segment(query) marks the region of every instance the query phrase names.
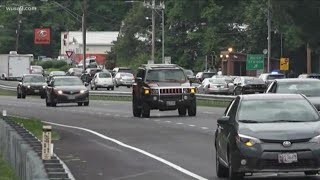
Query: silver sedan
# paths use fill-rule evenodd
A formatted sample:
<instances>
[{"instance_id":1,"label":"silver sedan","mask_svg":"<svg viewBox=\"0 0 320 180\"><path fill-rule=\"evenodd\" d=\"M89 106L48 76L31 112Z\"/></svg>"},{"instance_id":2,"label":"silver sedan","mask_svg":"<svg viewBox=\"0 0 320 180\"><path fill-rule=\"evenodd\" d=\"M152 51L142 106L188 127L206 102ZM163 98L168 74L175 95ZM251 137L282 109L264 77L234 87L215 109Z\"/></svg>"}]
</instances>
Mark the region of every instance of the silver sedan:
<instances>
[{"instance_id":1,"label":"silver sedan","mask_svg":"<svg viewBox=\"0 0 320 180\"><path fill-rule=\"evenodd\" d=\"M200 93L209 94L231 94L233 91L234 85L230 82L224 78L206 78L198 88L198 92Z\"/></svg>"}]
</instances>

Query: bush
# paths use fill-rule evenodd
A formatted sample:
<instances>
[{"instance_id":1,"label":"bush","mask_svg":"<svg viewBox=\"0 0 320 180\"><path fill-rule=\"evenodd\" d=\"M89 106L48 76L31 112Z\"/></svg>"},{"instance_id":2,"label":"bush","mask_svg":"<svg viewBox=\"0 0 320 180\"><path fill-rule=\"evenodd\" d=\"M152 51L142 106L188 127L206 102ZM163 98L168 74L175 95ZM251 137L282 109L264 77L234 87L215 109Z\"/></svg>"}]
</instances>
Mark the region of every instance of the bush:
<instances>
[{"instance_id":1,"label":"bush","mask_svg":"<svg viewBox=\"0 0 320 180\"><path fill-rule=\"evenodd\" d=\"M61 60L57 61L53 61L54 63L53 64L53 68L61 68L67 65L67 62L63 61L59 61Z\"/></svg>"}]
</instances>

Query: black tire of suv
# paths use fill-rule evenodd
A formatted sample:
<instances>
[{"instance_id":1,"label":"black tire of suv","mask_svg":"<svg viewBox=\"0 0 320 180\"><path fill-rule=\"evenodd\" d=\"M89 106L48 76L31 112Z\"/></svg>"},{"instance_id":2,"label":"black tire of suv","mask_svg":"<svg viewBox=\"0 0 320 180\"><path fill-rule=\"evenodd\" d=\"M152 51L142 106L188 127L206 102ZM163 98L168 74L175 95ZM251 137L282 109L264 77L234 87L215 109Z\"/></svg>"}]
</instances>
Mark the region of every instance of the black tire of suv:
<instances>
[{"instance_id":1,"label":"black tire of suv","mask_svg":"<svg viewBox=\"0 0 320 180\"><path fill-rule=\"evenodd\" d=\"M187 111L186 107L179 107L178 110L179 115L181 116L185 116L187 112Z\"/></svg>"},{"instance_id":2,"label":"black tire of suv","mask_svg":"<svg viewBox=\"0 0 320 180\"><path fill-rule=\"evenodd\" d=\"M197 109L196 104L196 100L193 100L188 108L188 115L191 116L196 116Z\"/></svg>"},{"instance_id":3,"label":"black tire of suv","mask_svg":"<svg viewBox=\"0 0 320 180\"><path fill-rule=\"evenodd\" d=\"M244 177L245 176L241 173L234 172L232 164L232 156L230 155L230 151L228 154L228 163L229 165L228 170L228 174L229 180L242 180Z\"/></svg>"},{"instance_id":4,"label":"black tire of suv","mask_svg":"<svg viewBox=\"0 0 320 180\"><path fill-rule=\"evenodd\" d=\"M142 117L145 118L149 118L150 116L150 107L145 103L143 103L142 108Z\"/></svg>"},{"instance_id":5,"label":"black tire of suv","mask_svg":"<svg viewBox=\"0 0 320 180\"><path fill-rule=\"evenodd\" d=\"M84 102L83 105L85 106L89 106L89 100L88 102Z\"/></svg>"},{"instance_id":6,"label":"black tire of suv","mask_svg":"<svg viewBox=\"0 0 320 180\"><path fill-rule=\"evenodd\" d=\"M48 99L46 95L45 102L46 100L46 105L47 107L51 106L51 103L47 101L49 100Z\"/></svg>"},{"instance_id":7,"label":"black tire of suv","mask_svg":"<svg viewBox=\"0 0 320 180\"><path fill-rule=\"evenodd\" d=\"M139 108L139 105L136 98L134 96L132 102L132 106L133 116L136 117L141 117L142 110L143 109Z\"/></svg>"},{"instance_id":8,"label":"black tire of suv","mask_svg":"<svg viewBox=\"0 0 320 180\"><path fill-rule=\"evenodd\" d=\"M22 92L21 94L21 98L24 99L26 98L26 94Z\"/></svg>"},{"instance_id":9,"label":"black tire of suv","mask_svg":"<svg viewBox=\"0 0 320 180\"><path fill-rule=\"evenodd\" d=\"M219 157L216 149L216 173L217 177L221 178L225 178L228 177L228 168L227 168L221 164L221 163L218 157Z\"/></svg>"},{"instance_id":10,"label":"black tire of suv","mask_svg":"<svg viewBox=\"0 0 320 180\"><path fill-rule=\"evenodd\" d=\"M111 89L113 92L114 88L114 87L112 87Z\"/></svg>"},{"instance_id":11,"label":"black tire of suv","mask_svg":"<svg viewBox=\"0 0 320 180\"><path fill-rule=\"evenodd\" d=\"M17 90L17 98L20 99L21 97L21 93L20 95L19 90Z\"/></svg>"}]
</instances>

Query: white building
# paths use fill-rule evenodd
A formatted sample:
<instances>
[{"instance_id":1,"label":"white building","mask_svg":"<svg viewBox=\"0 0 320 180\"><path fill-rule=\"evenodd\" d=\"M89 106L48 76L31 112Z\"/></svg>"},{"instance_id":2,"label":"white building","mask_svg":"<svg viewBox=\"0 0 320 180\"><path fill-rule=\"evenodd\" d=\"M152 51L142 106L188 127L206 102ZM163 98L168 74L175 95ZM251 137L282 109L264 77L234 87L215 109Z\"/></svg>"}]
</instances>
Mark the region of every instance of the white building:
<instances>
[{"instance_id":1,"label":"white building","mask_svg":"<svg viewBox=\"0 0 320 180\"><path fill-rule=\"evenodd\" d=\"M103 64L107 59L106 60L107 54L111 51L111 47L115 44L113 42L117 40L119 33L120 32L110 31L88 31L86 34L86 57L88 57L95 56L99 64ZM82 32L80 31L70 31L68 32L61 32L61 48L60 53L62 56L66 56L66 51L71 51L74 53L71 57L74 61L79 62L83 59L83 54L82 56L83 48L83 39Z\"/></svg>"}]
</instances>

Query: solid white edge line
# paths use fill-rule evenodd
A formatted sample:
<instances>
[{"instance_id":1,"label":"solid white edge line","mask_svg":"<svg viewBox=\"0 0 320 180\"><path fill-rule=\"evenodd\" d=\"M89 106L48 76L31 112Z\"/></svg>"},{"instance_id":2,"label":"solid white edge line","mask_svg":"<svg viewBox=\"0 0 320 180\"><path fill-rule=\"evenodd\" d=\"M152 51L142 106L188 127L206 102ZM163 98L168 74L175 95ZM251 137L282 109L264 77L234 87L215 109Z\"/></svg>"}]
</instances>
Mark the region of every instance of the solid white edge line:
<instances>
[{"instance_id":1,"label":"solid white edge line","mask_svg":"<svg viewBox=\"0 0 320 180\"><path fill-rule=\"evenodd\" d=\"M60 124L51 122L43 121L45 123L57 126L69 128L76 129L88 132L93 134L97 136L110 141L124 147L135 151L154 159L175 169L189 176L199 180L209 180L189 171L177 165L162 158L152 154L146 151L129 145L117 140L106 136L92 130L80 127L73 126Z\"/></svg>"}]
</instances>

